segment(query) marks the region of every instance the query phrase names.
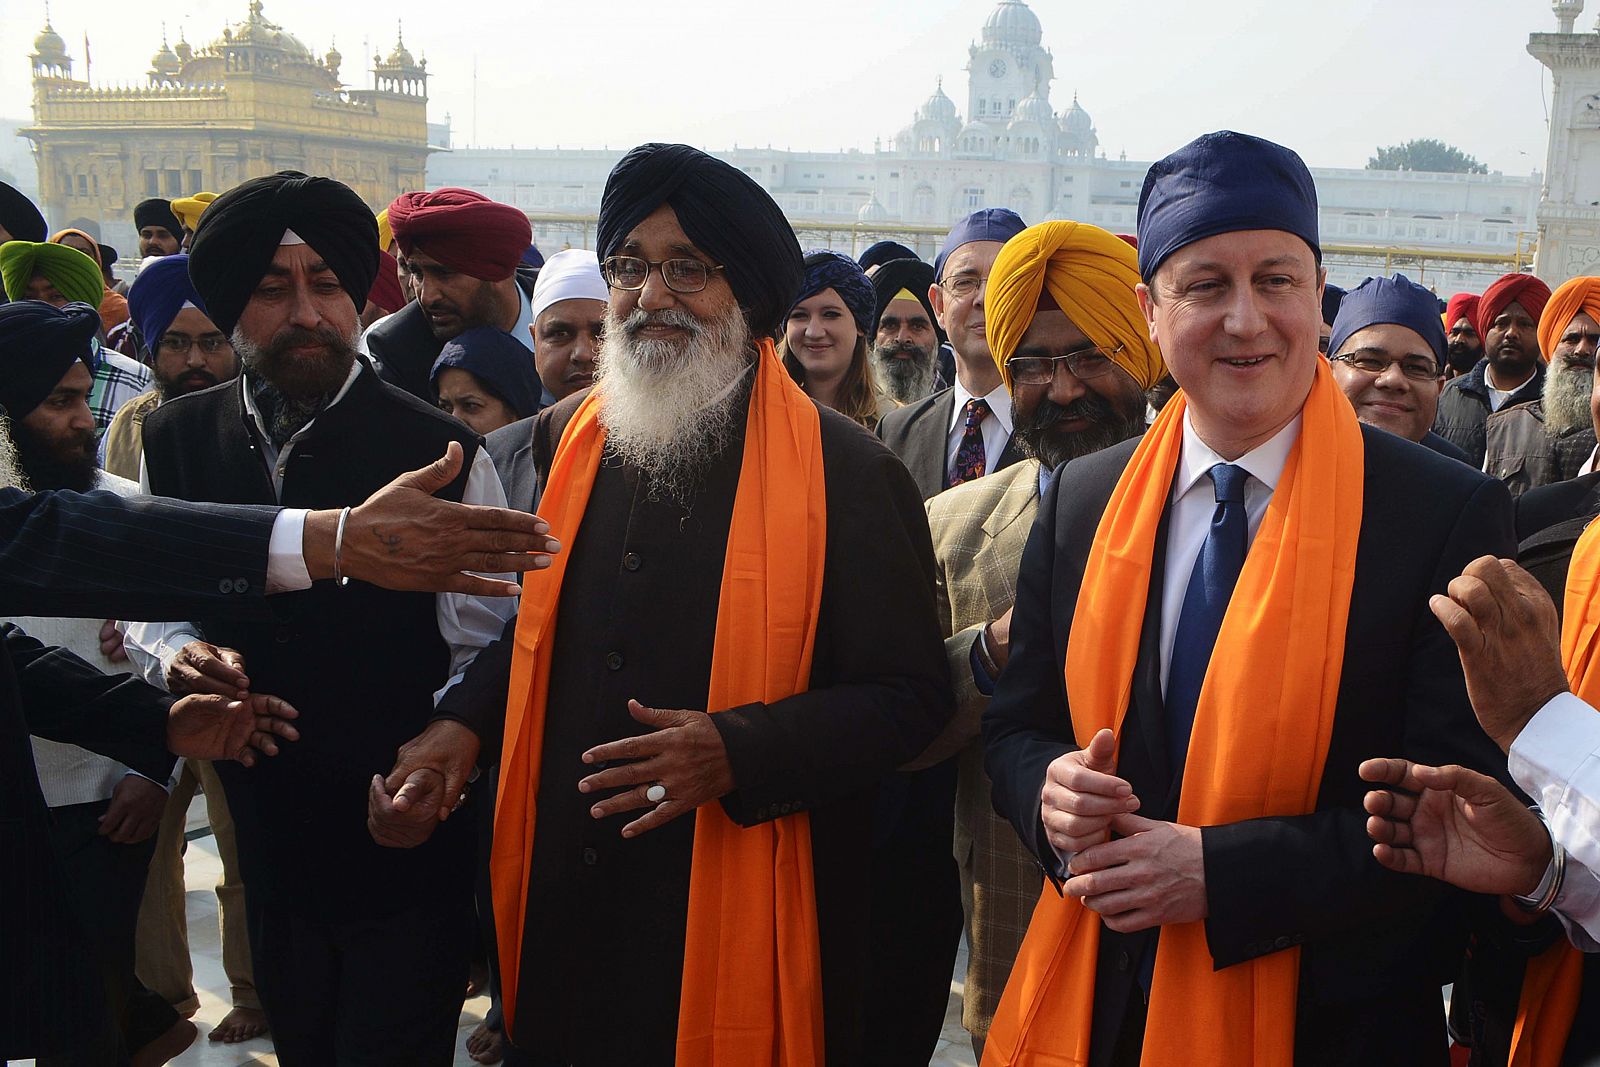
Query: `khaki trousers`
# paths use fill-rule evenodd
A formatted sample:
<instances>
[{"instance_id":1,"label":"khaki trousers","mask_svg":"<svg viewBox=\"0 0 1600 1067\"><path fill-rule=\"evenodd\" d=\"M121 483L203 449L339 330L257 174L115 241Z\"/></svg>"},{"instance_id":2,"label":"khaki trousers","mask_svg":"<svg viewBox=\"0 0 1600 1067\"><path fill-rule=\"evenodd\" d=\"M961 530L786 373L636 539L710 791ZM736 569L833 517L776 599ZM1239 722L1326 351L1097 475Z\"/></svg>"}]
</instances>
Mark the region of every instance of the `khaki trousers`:
<instances>
[{"instance_id":1,"label":"khaki trousers","mask_svg":"<svg viewBox=\"0 0 1600 1067\"><path fill-rule=\"evenodd\" d=\"M239 875L234 827L221 784L209 761L185 760L163 816L138 919L136 950L137 978L185 1016L192 1015L199 1004L193 985L193 969L187 938L184 863L186 816L198 786L204 791L209 819L223 867L222 880L216 887L223 965L230 984L233 1006L260 1010L260 1002L254 985L242 880Z\"/></svg>"}]
</instances>

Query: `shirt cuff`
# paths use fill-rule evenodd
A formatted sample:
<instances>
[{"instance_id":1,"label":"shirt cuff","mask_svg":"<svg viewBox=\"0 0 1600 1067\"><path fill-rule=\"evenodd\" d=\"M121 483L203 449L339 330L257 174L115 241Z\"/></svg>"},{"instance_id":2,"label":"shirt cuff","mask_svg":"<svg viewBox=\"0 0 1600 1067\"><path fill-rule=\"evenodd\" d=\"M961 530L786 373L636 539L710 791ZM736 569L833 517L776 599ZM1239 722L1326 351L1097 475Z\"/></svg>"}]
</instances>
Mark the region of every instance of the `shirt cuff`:
<instances>
[{"instance_id":1,"label":"shirt cuff","mask_svg":"<svg viewBox=\"0 0 1600 1067\"><path fill-rule=\"evenodd\" d=\"M1508 768L1513 779L1549 816L1561 807L1568 784L1600 748L1600 713L1570 692L1558 694L1536 713L1512 744L1508 752Z\"/></svg>"},{"instance_id":2,"label":"shirt cuff","mask_svg":"<svg viewBox=\"0 0 1600 1067\"><path fill-rule=\"evenodd\" d=\"M303 548L304 526L308 511L304 509L284 509L275 517L268 548L268 562L266 578L266 593L271 594L308 589L312 583L305 561Z\"/></svg>"}]
</instances>

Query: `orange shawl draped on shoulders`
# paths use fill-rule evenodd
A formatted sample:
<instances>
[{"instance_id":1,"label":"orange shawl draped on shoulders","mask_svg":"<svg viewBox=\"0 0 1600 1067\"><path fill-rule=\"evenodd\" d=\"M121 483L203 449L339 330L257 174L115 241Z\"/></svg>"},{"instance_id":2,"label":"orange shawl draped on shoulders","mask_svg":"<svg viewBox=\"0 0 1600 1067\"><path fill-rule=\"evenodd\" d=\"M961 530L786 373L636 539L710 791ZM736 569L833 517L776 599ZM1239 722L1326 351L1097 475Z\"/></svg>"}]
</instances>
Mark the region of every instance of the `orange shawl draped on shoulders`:
<instances>
[{"instance_id":1,"label":"orange shawl draped on shoulders","mask_svg":"<svg viewBox=\"0 0 1600 1067\"><path fill-rule=\"evenodd\" d=\"M677 1047L678 1065L813 1067L823 1060L821 971L808 816L802 813L741 829L713 802L696 811ZM819 413L785 372L769 339L760 340L741 471L734 503L715 630L707 708L711 713L751 702L774 702L808 689L825 559L826 505ZM583 401L557 447L540 510L564 548L549 569L526 574L517 627L495 823L491 872L506 1019L511 1024L516 1009L555 625L563 578L604 450L605 432L598 415L604 398L598 389Z\"/></svg>"},{"instance_id":2,"label":"orange shawl draped on shoulders","mask_svg":"<svg viewBox=\"0 0 1600 1067\"><path fill-rule=\"evenodd\" d=\"M1320 359L1298 436L1252 545L1227 610L1200 694L1184 771L1178 822L1201 826L1314 811L1335 714L1363 504L1364 447L1357 419ZM1068 642L1065 675L1074 735L1083 747L1103 727L1122 736L1152 573L1155 537L1181 452L1185 401L1181 391L1162 412L1133 455L1107 505L1086 564ZM1216 1064L1292 1067L1300 949L1295 947L1214 971L1202 922L1162 927L1141 1060L1144 1067ZM1100 918L1077 900L1044 888L989 1034L984 1067L1084 1067L1088 1061Z\"/></svg>"}]
</instances>

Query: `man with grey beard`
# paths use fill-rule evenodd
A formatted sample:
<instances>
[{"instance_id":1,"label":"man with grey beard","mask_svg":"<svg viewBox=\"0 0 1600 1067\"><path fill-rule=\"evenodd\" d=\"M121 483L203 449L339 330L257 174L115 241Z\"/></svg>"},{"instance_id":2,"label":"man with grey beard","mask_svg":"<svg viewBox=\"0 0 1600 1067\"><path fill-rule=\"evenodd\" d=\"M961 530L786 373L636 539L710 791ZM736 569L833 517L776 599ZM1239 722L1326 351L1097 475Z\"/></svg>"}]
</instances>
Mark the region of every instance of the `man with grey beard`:
<instances>
[{"instance_id":1,"label":"man with grey beard","mask_svg":"<svg viewBox=\"0 0 1600 1067\"><path fill-rule=\"evenodd\" d=\"M1596 439L1590 408L1596 361L1596 342L1600 335L1600 278L1580 277L1563 284L1546 305L1538 326L1538 340L1549 361L1540 398L1528 404L1504 408L1490 415L1485 425L1489 471L1507 485L1515 498L1532 489L1573 478L1592 470Z\"/></svg>"},{"instance_id":2,"label":"man with grey beard","mask_svg":"<svg viewBox=\"0 0 1600 1067\"><path fill-rule=\"evenodd\" d=\"M876 386L883 395L899 406L915 403L934 391L940 347L947 339L928 294L934 283L934 269L920 260L906 259L886 263L871 277L877 303L876 323L869 353L869 365Z\"/></svg>"},{"instance_id":3,"label":"man with grey beard","mask_svg":"<svg viewBox=\"0 0 1600 1067\"><path fill-rule=\"evenodd\" d=\"M629 153L608 178L596 243L611 295L596 385L539 413L531 444L541 508L557 537L575 548L564 571L526 593L517 626L484 652L440 704L440 719L403 751L388 781L458 781L472 764L501 765L492 871L508 1036L540 1064L711 1062L775 1062L779 1041L796 1042L793 1062L861 1063L860 1028L868 996L865 926L877 782L931 741L951 712L948 680L933 611L932 554L918 492L899 460L855 423L807 398L782 370L773 341L802 281L801 251L777 204L747 175L686 145L647 144ZM412 812L375 808L374 833L400 845L425 841L439 823L427 803ZM795 566L817 575L815 611L802 611L805 598L750 599ZM801 669L770 649L769 638L788 632L814 651ZM758 664L772 683L760 697L727 679L740 664ZM775 868L770 850L794 832L809 841L806 858ZM761 870L717 862L737 849ZM798 951L782 966L773 952L782 943Z\"/></svg>"},{"instance_id":4,"label":"man with grey beard","mask_svg":"<svg viewBox=\"0 0 1600 1067\"><path fill-rule=\"evenodd\" d=\"M288 699L312 722L294 756L266 772L244 774L217 767L235 822L257 992L285 1067L360 1056L373 1062L450 1063L471 944L474 819L458 818L417 851L398 853L372 841L361 804L372 778L432 716L435 694L453 683L480 648L499 634L511 606L455 594L396 594L361 583L338 583L287 596L268 620L206 618L187 624L135 624L127 634L146 677L178 693L265 689ZM503 505L499 480L476 435L431 406L382 381L355 352L359 318L378 266L376 221L353 190L331 179L284 172L246 182L219 197L205 212L190 244L190 277L217 327L230 337L244 369L237 380L169 400L147 416L143 429L145 486L157 494L201 501L322 506L361 496L456 441L468 457L462 473L440 495L469 504ZM422 969L398 965L414 955L429 962Z\"/></svg>"}]
</instances>

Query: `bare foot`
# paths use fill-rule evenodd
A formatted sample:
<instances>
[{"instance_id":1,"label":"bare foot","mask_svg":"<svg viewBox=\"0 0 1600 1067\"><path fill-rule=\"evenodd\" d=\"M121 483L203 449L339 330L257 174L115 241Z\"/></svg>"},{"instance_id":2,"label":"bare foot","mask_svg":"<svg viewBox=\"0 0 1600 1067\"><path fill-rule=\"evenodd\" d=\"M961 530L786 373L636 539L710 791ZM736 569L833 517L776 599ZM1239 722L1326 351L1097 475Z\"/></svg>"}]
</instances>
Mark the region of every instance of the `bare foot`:
<instances>
[{"instance_id":1,"label":"bare foot","mask_svg":"<svg viewBox=\"0 0 1600 1067\"><path fill-rule=\"evenodd\" d=\"M464 996L466 1000L485 994L487 990L489 977L487 966L483 964L473 963L469 970L469 977Z\"/></svg>"},{"instance_id":2,"label":"bare foot","mask_svg":"<svg viewBox=\"0 0 1600 1067\"><path fill-rule=\"evenodd\" d=\"M500 1062L504 1055L504 1032L490 1029L486 1023L480 1023L467 1039L466 1048L473 1061L484 1064L495 1064Z\"/></svg>"},{"instance_id":3,"label":"bare foot","mask_svg":"<svg viewBox=\"0 0 1600 1067\"><path fill-rule=\"evenodd\" d=\"M131 1067L161 1067L184 1052L195 1040L199 1031L193 1023L185 1019L180 1019L161 1035L133 1053L130 1058Z\"/></svg>"},{"instance_id":4,"label":"bare foot","mask_svg":"<svg viewBox=\"0 0 1600 1067\"><path fill-rule=\"evenodd\" d=\"M236 1006L207 1034L210 1041L225 1043L237 1043L255 1038L267 1033L269 1028L265 1015L260 1009Z\"/></svg>"}]
</instances>

